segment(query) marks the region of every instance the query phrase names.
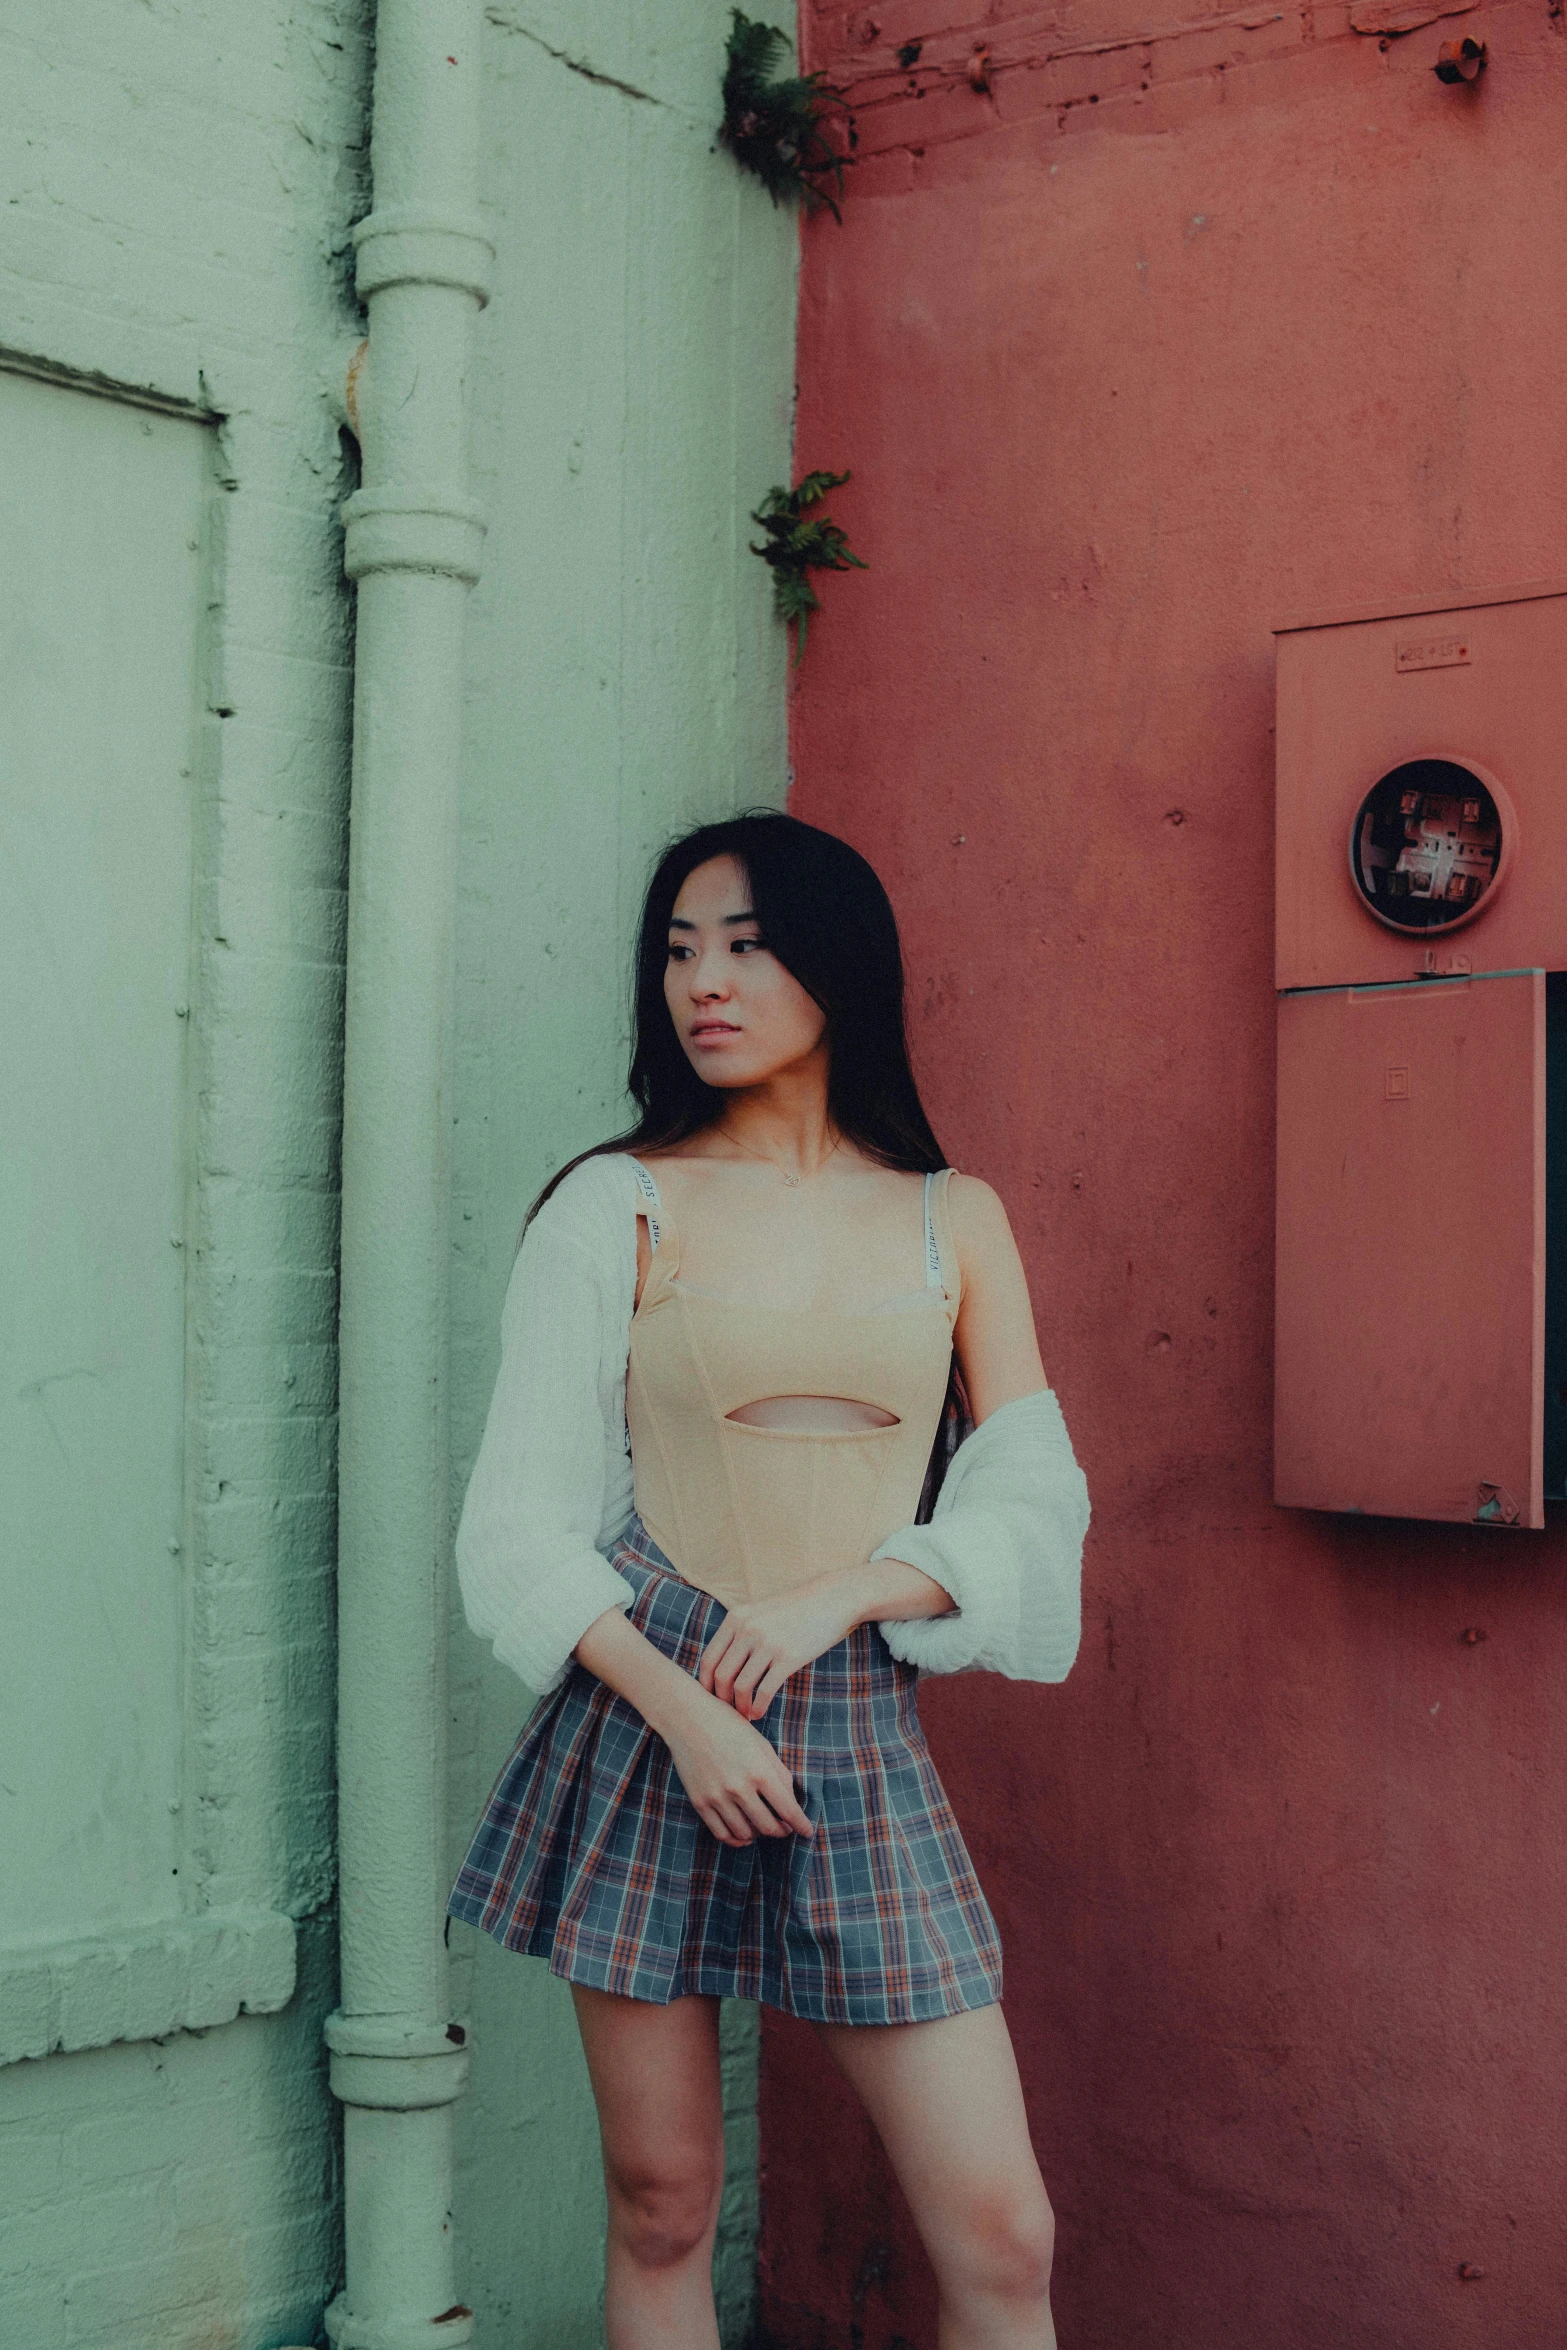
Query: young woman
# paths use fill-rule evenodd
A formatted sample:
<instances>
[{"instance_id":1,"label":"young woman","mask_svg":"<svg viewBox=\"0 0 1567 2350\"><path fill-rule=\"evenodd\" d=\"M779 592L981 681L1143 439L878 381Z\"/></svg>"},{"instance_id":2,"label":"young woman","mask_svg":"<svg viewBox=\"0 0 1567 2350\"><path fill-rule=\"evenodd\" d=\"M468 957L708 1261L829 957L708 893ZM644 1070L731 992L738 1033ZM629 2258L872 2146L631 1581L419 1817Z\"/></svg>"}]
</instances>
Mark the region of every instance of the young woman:
<instances>
[{"instance_id":1,"label":"young woman","mask_svg":"<svg viewBox=\"0 0 1567 2350\"><path fill-rule=\"evenodd\" d=\"M1041 2350L1055 2341L1048 2295L1052 2230L1003 2014L997 1932L917 1722L916 1668L1062 1679L1075 1655L1086 1491L1041 1364L1023 1272L1002 1205L984 1182L948 1172L908 1067L900 949L890 905L870 866L841 840L782 815L759 814L698 829L663 856L643 908L630 1087L641 1121L557 1177L530 1218L505 1305L502 1367L456 1546L468 1621L543 1699L500 1776L451 1899L451 1910L571 1981L600 2119L609 2203L606 2327L611 2350L716 2350L710 2264L722 2179L718 1998L753 1997L811 2021L873 2118L937 2272L943 2350ZM951 1451L963 1408L974 1430Z\"/></svg>"}]
</instances>

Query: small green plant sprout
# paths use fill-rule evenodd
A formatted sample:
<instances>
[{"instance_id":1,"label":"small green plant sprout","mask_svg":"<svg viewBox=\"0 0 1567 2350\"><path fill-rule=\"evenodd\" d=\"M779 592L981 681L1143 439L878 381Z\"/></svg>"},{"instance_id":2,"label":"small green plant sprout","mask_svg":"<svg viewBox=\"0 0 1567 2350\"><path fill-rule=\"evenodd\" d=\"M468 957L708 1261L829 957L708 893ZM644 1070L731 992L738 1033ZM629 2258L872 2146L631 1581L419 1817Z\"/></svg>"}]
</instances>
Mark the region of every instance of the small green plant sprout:
<instances>
[{"instance_id":1,"label":"small green plant sprout","mask_svg":"<svg viewBox=\"0 0 1567 2350\"><path fill-rule=\"evenodd\" d=\"M795 666L803 659L809 616L821 607L808 573L811 569L845 570L870 566L849 548L846 533L827 516L807 521L804 510L817 504L831 490L849 481L851 475L820 471L807 474L794 490L775 485L751 517L766 533L765 542L750 549L772 568L776 611L784 621L797 623Z\"/></svg>"},{"instance_id":2,"label":"small green plant sprout","mask_svg":"<svg viewBox=\"0 0 1567 2350\"><path fill-rule=\"evenodd\" d=\"M734 8L722 87L723 116L718 136L740 165L760 177L775 204L797 200L808 207L821 202L841 220L837 202L820 182L829 177L841 196L846 158L827 137L823 118L829 108L845 104L820 73L774 79L776 67L792 46L784 30L749 18Z\"/></svg>"}]
</instances>

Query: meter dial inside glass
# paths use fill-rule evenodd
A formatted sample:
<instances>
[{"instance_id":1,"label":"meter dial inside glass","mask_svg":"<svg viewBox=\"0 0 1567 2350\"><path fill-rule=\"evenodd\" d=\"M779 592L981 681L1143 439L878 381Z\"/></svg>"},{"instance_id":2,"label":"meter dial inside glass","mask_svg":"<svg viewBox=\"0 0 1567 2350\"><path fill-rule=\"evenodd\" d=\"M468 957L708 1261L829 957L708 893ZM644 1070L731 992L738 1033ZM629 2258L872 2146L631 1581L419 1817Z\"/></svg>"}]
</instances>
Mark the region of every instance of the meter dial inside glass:
<instances>
[{"instance_id":1,"label":"meter dial inside glass","mask_svg":"<svg viewBox=\"0 0 1567 2350\"><path fill-rule=\"evenodd\" d=\"M1391 927L1413 934L1448 929L1473 914L1497 878L1503 851L1503 820L1492 793L1470 769L1449 760L1423 759L1402 764L1383 776L1362 802L1355 821L1351 845L1351 869L1357 889L1373 914Z\"/></svg>"}]
</instances>

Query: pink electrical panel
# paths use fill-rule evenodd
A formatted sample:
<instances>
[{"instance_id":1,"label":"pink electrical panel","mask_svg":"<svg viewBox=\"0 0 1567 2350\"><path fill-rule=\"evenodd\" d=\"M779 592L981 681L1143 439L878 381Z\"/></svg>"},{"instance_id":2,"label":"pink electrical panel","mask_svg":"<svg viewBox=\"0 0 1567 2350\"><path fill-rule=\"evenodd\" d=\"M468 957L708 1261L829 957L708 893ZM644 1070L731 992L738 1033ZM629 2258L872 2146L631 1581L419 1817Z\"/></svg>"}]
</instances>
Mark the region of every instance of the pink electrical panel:
<instances>
[{"instance_id":1,"label":"pink electrical panel","mask_svg":"<svg viewBox=\"0 0 1567 2350\"><path fill-rule=\"evenodd\" d=\"M1419 973L1567 966L1567 583L1557 582L1476 598L1291 622L1278 631L1277 832L1277 986L1281 989L1409 978Z\"/></svg>"},{"instance_id":2,"label":"pink electrical panel","mask_svg":"<svg viewBox=\"0 0 1567 2350\"><path fill-rule=\"evenodd\" d=\"M1567 1491L1567 1165L1547 1164L1547 1136L1567 1129L1567 981L1567 930L1567 581L1290 621L1278 630L1276 935L1279 1000L1275 1494L1280 1504L1526 1528L1543 1525L1543 1494Z\"/></svg>"},{"instance_id":3,"label":"pink electrical panel","mask_svg":"<svg viewBox=\"0 0 1567 2350\"><path fill-rule=\"evenodd\" d=\"M1274 1496L1284 1505L1530 1527L1542 1526L1545 1154L1545 980L1539 973L1285 994L1280 1001Z\"/></svg>"}]
</instances>

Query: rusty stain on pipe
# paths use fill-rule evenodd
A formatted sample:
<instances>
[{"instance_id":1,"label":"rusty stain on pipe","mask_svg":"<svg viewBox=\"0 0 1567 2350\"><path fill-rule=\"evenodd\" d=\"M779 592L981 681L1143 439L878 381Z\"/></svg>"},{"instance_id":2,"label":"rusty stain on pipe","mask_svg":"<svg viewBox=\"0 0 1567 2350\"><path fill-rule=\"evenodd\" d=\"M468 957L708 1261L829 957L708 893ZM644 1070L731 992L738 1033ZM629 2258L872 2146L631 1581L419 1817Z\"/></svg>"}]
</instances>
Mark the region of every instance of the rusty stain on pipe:
<instances>
[{"instance_id":1,"label":"rusty stain on pipe","mask_svg":"<svg viewBox=\"0 0 1567 2350\"><path fill-rule=\"evenodd\" d=\"M369 352L369 339L362 339L350 357L346 375L344 404L349 426L357 440L360 436L359 393L362 374Z\"/></svg>"},{"instance_id":2,"label":"rusty stain on pipe","mask_svg":"<svg viewBox=\"0 0 1567 2350\"><path fill-rule=\"evenodd\" d=\"M1437 77L1445 83L1473 83L1488 64L1488 51L1485 42L1466 36L1442 43L1433 69Z\"/></svg>"}]
</instances>

